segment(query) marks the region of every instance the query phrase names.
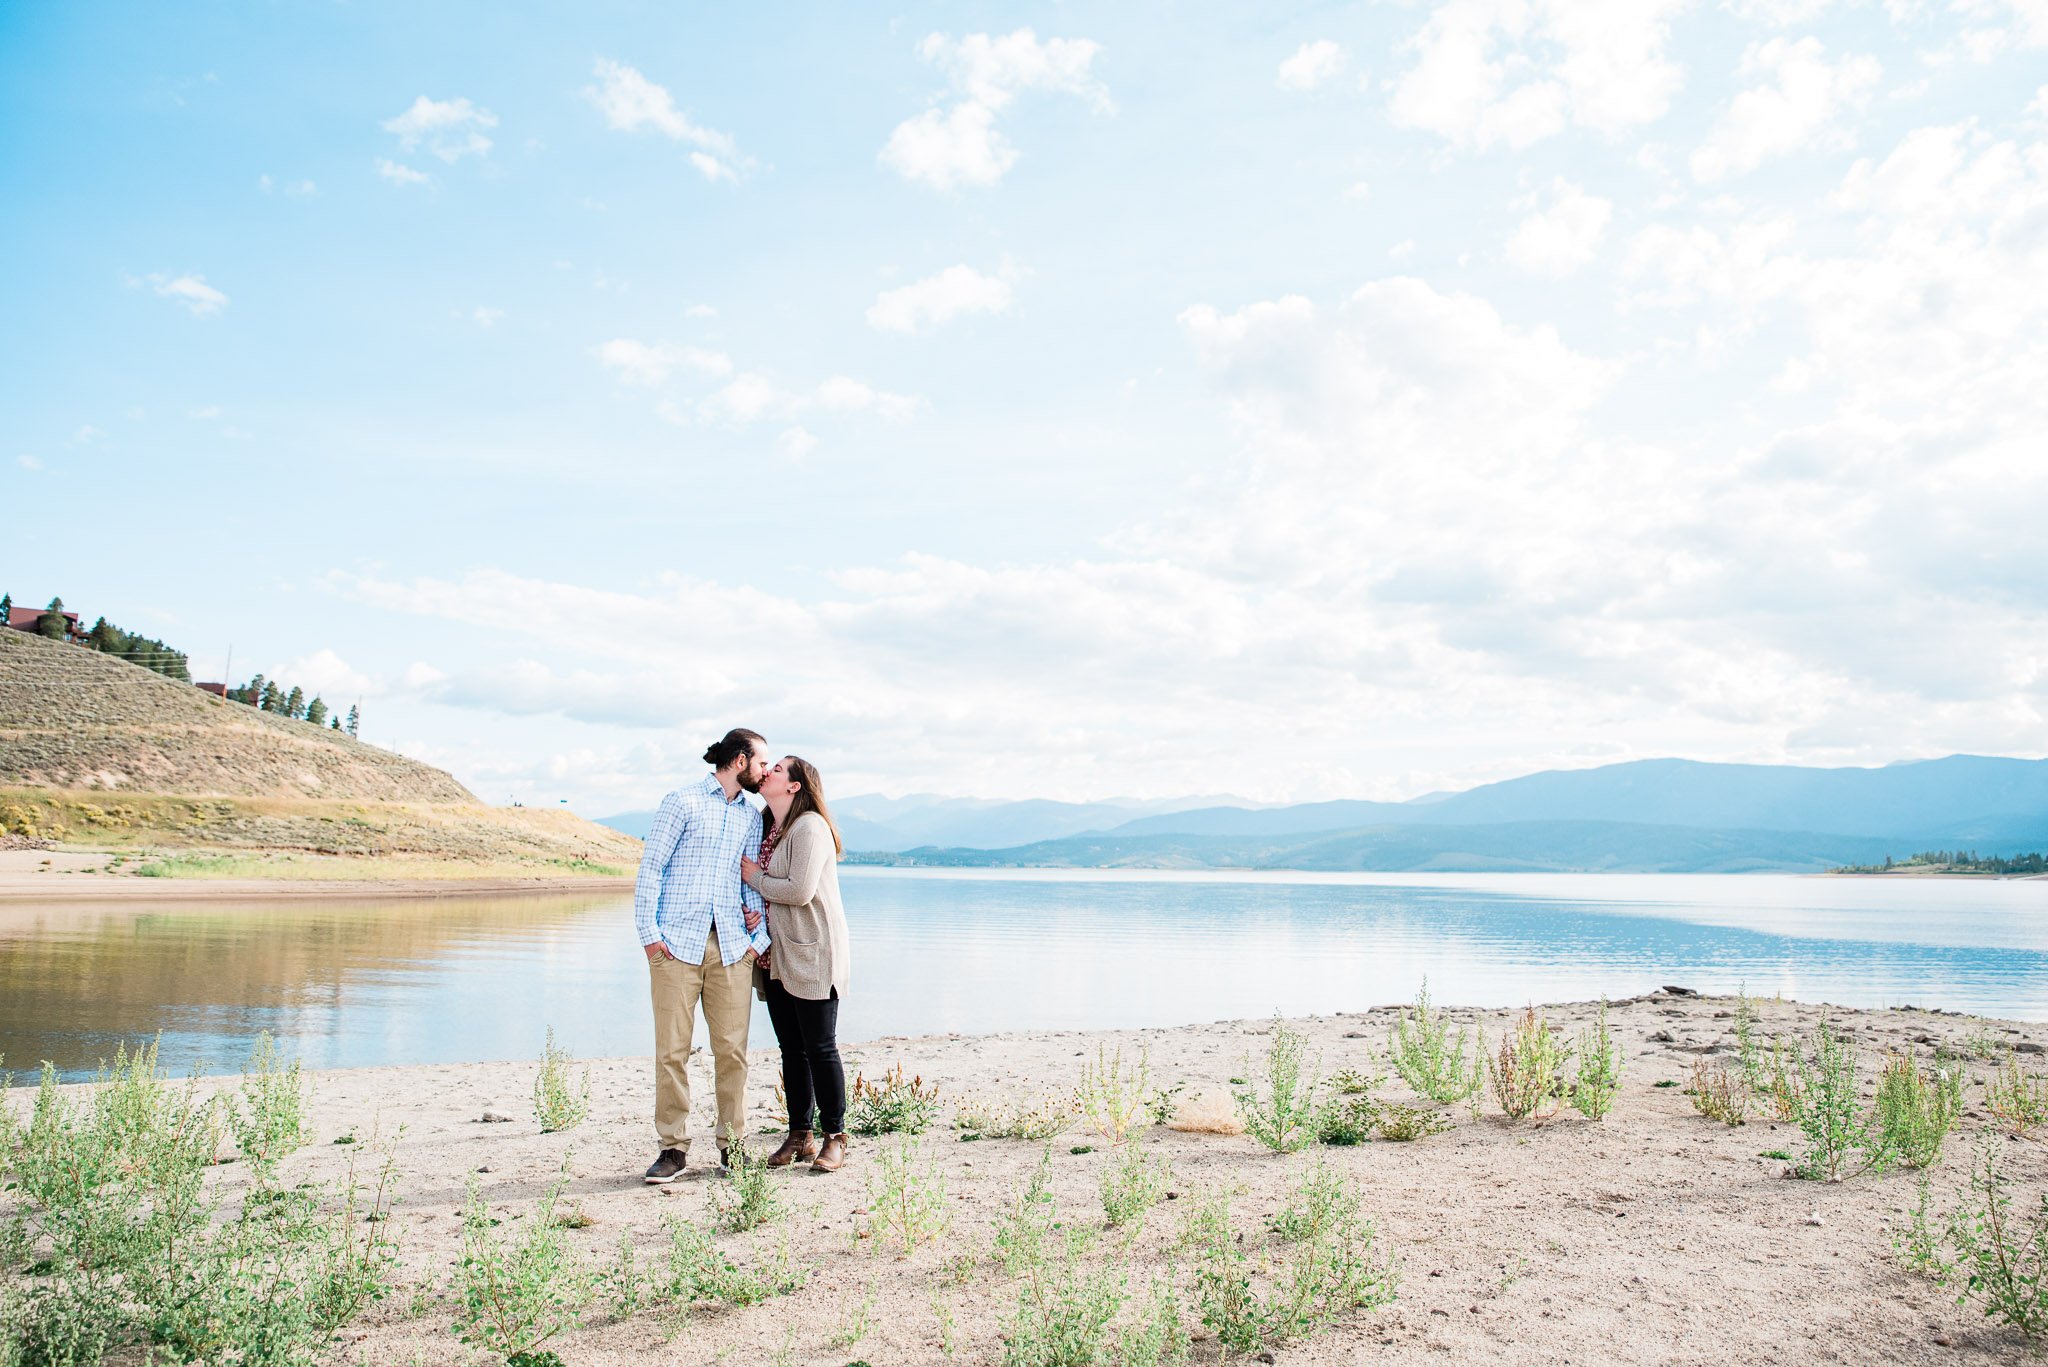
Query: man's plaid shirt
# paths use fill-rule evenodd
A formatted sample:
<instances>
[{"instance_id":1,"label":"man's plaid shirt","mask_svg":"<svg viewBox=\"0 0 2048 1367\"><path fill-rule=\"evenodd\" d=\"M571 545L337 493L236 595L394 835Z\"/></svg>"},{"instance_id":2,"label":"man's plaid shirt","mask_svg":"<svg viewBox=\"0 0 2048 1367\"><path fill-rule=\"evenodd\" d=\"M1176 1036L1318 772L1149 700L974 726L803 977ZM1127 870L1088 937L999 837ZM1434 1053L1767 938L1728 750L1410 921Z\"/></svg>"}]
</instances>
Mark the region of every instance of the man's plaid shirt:
<instances>
[{"instance_id":1,"label":"man's plaid shirt","mask_svg":"<svg viewBox=\"0 0 2048 1367\"><path fill-rule=\"evenodd\" d=\"M688 964L701 964L712 925L716 924L721 958L728 966L743 957L749 947L766 954L770 946L765 914L759 931L746 931L744 910L766 911L762 899L741 878L741 857L755 855L762 840L763 819L741 792L728 802L716 775L707 775L701 782L664 797L647 836L635 886L634 909L636 927L643 947L661 941L675 958Z\"/></svg>"}]
</instances>

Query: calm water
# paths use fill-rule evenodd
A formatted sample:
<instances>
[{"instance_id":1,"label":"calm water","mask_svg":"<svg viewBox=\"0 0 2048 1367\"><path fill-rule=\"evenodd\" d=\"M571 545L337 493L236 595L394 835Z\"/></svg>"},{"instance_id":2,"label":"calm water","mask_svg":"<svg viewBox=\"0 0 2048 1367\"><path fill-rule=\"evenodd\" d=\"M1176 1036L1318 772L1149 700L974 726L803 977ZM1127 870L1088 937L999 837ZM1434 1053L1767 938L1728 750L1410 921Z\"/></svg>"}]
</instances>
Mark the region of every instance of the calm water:
<instances>
[{"instance_id":1,"label":"calm water","mask_svg":"<svg viewBox=\"0 0 2048 1367\"><path fill-rule=\"evenodd\" d=\"M1874 1006L1913 1003L2032 1020L2048 1020L2048 881L1997 883L1705 876L1168 874L847 870L844 877L857 961L842 1036L1175 1024L1272 1013L1327 1013L1408 999L1425 973L1439 1002L1492 1005L1629 995L1666 983ZM19 1069L46 1058L79 1077L122 1041L158 1036L171 1067L238 1068L256 1032L270 1030L315 1068L536 1056L548 1023L579 1056L630 1055L647 1049L652 1031L644 968L624 896L174 907L0 907L0 1056ZM772 1041L764 1013L756 1011L756 1044Z\"/></svg>"}]
</instances>

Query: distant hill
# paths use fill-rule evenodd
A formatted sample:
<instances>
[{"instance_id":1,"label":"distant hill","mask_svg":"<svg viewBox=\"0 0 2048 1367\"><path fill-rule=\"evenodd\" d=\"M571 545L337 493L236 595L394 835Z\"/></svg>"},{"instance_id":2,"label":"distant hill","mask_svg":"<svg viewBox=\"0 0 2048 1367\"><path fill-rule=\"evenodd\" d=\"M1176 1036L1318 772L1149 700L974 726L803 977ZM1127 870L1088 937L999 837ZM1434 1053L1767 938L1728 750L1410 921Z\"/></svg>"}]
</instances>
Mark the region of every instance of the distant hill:
<instances>
[{"instance_id":1,"label":"distant hill","mask_svg":"<svg viewBox=\"0 0 2048 1367\"><path fill-rule=\"evenodd\" d=\"M901 797L861 795L832 799L832 811L851 850L900 851L922 846L987 846L1019 844L1116 827L1148 815L1174 811L1183 807L1215 805L1223 799L1202 797L1163 801L1115 800L1093 803L1068 803L1045 800L1001 801L922 794ZM644 840L654 814L652 810L625 812L601 819L601 823ZM1256 810L1234 805L1230 811Z\"/></svg>"},{"instance_id":2,"label":"distant hill","mask_svg":"<svg viewBox=\"0 0 2048 1367\"><path fill-rule=\"evenodd\" d=\"M1844 864L1882 859L1888 842L1873 838L1803 832L1721 830L1596 821L1534 821L1456 827L1384 826L1306 837L1267 837L1194 834L1088 835L995 850L929 849L859 856L856 862L895 866L1129 868L1205 869L1224 868L1321 871L1554 872L1575 871L1731 873L1770 871L1821 871Z\"/></svg>"},{"instance_id":3,"label":"distant hill","mask_svg":"<svg viewBox=\"0 0 2048 1367\"><path fill-rule=\"evenodd\" d=\"M189 854L220 854L265 859L356 861L333 876L392 877L371 866L378 859L412 877L427 866L555 876L628 872L640 854L637 841L564 812L486 806L446 772L321 727L227 700L107 654L71 644L0 629L0 833Z\"/></svg>"}]
</instances>

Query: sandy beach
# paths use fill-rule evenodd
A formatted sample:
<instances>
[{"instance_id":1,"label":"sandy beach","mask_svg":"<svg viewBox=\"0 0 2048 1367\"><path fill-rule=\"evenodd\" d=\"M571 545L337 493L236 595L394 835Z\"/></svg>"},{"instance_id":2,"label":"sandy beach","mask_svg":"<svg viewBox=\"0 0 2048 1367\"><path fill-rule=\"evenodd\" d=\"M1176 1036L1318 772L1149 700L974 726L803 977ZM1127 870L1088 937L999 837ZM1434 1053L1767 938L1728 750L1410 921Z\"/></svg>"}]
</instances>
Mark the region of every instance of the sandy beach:
<instances>
[{"instance_id":1,"label":"sandy beach","mask_svg":"<svg viewBox=\"0 0 2048 1367\"><path fill-rule=\"evenodd\" d=\"M308 898L426 898L486 894L632 891L632 877L559 875L465 876L461 865L440 864L431 877L345 878L248 878L142 877L110 867L118 852L66 849L0 849L0 903L240 902Z\"/></svg>"},{"instance_id":2,"label":"sandy beach","mask_svg":"<svg viewBox=\"0 0 2048 1367\"><path fill-rule=\"evenodd\" d=\"M1201 1192L1233 1191L1238 1227L1256 1232L1318 1153L1356 1179L1401 1277L1395 1303L1273 1351L1277 1363L1858 1363L2028 1360L2018 1338L1900 1266L1890 1244L1917 1192L1911 1172L1827 1184L1791 1179L1774 1151L1797 1152L1797 1129L1758 1118L1733 1129L1696 1115L1683 1089L1696 1057L1732 1052L1732 1000L1652 993L1611 1010L1628 1066L1616 1111L1598 1124L1569 1111L1540 1125L1457 1111L1457 1128L1413 1143L1378 1142L1277 1157L1247 1137L1149 1128L1135 1140L1171 1163L1173 1196L1149 1214L1131 1252L1134 1286L1174 1266L1181 1211ZM639 1176L651 1156L649 1063L630 1058L591 1061L591 1117L570 1133L541 1135L529 1103L534 1061L329 1072L310 1077L315 1142L285 1161L286 1181L330 1181L395 1141L405 1276L422 1294L403 1291L346 1332L338 1363L480 1363L452 1336L448 1286L470 1174L508 1228L566 1167L564 1206L589 1218L567 1238L594 1265L632 1238L645 1268L660 1264L664 1215L708 1224L710 1142L699 1138L690 1175L670 1189L647 1188ZM949 1191L950 1232L905 1259L858 1235L879 1140L857 1139L848 1168L831 1176L794 1169L772 1175L788 1213L779 1223L716 1241L743 1266L761 1261L784 1237L813 1273L805 1289L749 1308L699 1310L682 1324L660 1311L616 1321L601 1302L556 1348L570 1364L701 1362L918 1364L948 1361L997 1363L1018 1292L990 1257L991 1228L1038 1163L1042 1145L1009 1139L962 1142L950 1127L951 1105L924 1142ZM936 1084L948 1104L966 1092L1027 1096L1070 1087L1100 1046L1147 1054L1155 1084L1185 1083L1190 1103L1226 1096L1231 1079L1256 1075L1273 1023L1254 1019L1158 1030L893 1038L848 1047L849 1066L873 1076L896 1063ZM2048 1028L1903 1009L1828 1012L1858 1048L1867 1091L1884 1052L1994 1038L2033 1061ZM1393 1006L1290 1023L1307 1036L1323 1072L1382 1069ZM1103 1139L1078 1128L1050 1145L1061 1218L1075 1226L1102 1226L1097 1184L1110 1155ZM1937 1210L1952 1202L1984 1123L1974 1080L1967 1110L1932 1176ZM2020 1203L2031 1206L2048 1175L2041 1144L1999 1139ZM778 1117L776 1056L757 1047L749 1087L749 1118L766 1131ZM1782 1034L1812 1028L1822 1008L1763 1000L1760 1028ZM711 1068L701 1051L692 1064L701 1127L708 1126ZM1594 1010L1583 1003L1546 1009L1551 1022L1574 1031ZM1513 1013L1454 1011L1497 1037ZM1219 1361L1220 1346L1197 1335L1194 1361ZM510 1113L510 1123L482 1123L487 1107ZM866 1304L866 1332L847 1342Z\"/></svg>"}]
</instances>

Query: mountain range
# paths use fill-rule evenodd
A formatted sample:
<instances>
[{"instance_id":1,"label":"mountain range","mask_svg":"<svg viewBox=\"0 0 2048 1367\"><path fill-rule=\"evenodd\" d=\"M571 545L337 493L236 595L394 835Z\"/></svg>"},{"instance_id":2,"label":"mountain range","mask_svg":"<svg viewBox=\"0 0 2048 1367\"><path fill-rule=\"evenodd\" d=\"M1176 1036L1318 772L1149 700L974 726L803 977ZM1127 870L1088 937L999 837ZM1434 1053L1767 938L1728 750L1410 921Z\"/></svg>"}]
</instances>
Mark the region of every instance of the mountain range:
<instances>
[{"instance_id":1,"label":"mountain range","mask_svg":"<svg viewBox=\"0 0 2048 1367\"><path fill-rule=\"evenodd\" d=\"M2048 848L2048 761L1961 755L1874 768L1837 768L1647 760L1573 771L1550 771L1401 803L1349 799L1266 807L1232 799L1074 803L951 799L935 796L846 798L834 805L849 846L865 863L1081 867L1238 867L1295 869L1713 871L1809 870L1902 857L1923 849L1966 847L1988 855ZM629 813L605 823L630 833L643 833L649 813Z\"/></svg>"}]
</instances>

